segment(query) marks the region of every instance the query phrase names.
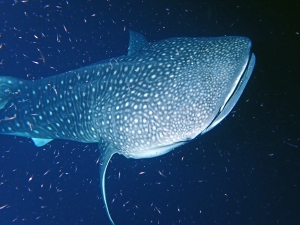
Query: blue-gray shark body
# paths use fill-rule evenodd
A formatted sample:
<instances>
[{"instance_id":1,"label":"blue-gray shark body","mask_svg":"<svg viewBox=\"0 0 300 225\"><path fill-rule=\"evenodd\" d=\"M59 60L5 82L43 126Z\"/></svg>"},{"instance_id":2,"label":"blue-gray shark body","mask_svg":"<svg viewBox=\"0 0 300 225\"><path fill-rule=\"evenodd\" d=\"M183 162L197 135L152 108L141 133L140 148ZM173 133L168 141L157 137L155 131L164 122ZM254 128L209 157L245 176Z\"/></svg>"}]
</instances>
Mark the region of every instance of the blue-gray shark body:
<instances>
[{"instance_id":1,"label":"blue-gray shark body","mask_svg":"<svg viewBox=\"0 0 300 225\"><path fill-rule=\"evenodd\" d=\"M255 55L250 53L251 41L246 37L172 38L152 43L148 43L143 35L135 32L130 32L130 40L128 54L120 57L103 61L78 69L54 76L38 80L28 81L6 76L0 76L0 133L31 138L37 146L42 146L54 139L65 139L88 143L99 142L100 162L100 180L103 197L107 213L112 224L114 224L108 209L105 192L105 172L110 159L114 153L118 153L134 159L155 157L166 153L216 126L232 109L242 93L255 65Z\"/></svg>"}]
</instances>

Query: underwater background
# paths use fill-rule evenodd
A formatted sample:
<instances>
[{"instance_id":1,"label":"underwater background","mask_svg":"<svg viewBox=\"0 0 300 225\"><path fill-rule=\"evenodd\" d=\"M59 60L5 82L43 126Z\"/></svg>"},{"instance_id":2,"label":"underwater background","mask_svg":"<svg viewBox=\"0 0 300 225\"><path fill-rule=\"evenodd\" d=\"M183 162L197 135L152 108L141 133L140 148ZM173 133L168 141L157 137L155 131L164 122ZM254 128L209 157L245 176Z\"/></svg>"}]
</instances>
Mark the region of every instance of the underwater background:
<instances>
[{"instance_id":1,"label":"underwater background","mask_svg":"<svg viewBox=\"0 0 300 225\"><path fill-rule=\"evenodd\" d=\"M300 224L300 91L300 5L299 1L217 0L180 0L76 0L72 1L0 0L0 74L30 80L47 77L91 64L101 60L127 54L129 30L140 32L151 42L173 37L247 36L252 40L252 49L257 59L255 68L243 94L231 113L217 126L209 132L163 156L157 158L134 160L118 155L113 156L106 174L106 190L110 213L116 224L160 224L164 225L189 224L242 224L246 225L269 224ZM42 148L35 147L31 139L1 135L0 140L0 224L45 225L109 224L100 192L98 154L97 144L86 144L56 139Z\"/></svg>"}]
</instances>

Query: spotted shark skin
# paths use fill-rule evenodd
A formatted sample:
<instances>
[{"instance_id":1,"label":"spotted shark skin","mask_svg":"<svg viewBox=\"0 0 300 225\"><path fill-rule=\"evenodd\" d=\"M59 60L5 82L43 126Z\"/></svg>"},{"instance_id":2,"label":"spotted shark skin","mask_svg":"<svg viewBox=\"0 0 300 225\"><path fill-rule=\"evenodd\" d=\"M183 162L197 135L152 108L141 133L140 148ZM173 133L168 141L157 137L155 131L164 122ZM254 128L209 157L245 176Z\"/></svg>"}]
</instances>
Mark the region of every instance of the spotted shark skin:
<instances>
[{"instance_id":1,"label":"spotted shark skin","mask_svg":"<svg viewBox=\"0 0 300 225\"><path fill-rule=\"evenodd\" d=\"M255 63L255 55L250 53L251 41L245 37L224 37L192 38L186 37L172 38L152 43L148 43L144 36L131 30L128 54L117 58L105 60L91 65L54 76L38 80L31 81L5 76L0 76L0 134L13 135L32 138L36 146L42 146L54 139L63 139L88 143L99 143L100 161L100 182L104 202L110 222L114 224L108 208L105 191L105 172L111 157L116 153L123 155L128 158L149 158L162 155L208 131L222 121L235 105L243 91L252 73Z\"/></svg>"}]
</instances>

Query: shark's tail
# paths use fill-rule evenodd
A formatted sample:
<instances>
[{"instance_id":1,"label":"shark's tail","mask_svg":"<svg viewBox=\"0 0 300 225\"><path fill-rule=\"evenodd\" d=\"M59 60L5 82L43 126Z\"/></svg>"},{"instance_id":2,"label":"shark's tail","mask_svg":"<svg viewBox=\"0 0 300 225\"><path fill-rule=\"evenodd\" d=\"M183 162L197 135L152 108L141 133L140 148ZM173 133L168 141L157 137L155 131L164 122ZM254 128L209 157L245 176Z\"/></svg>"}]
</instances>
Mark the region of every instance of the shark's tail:
<instances>
[{"instance_id":1,"label":"shark's tail","mask_svg":"<svg viewBox=\"0 0 300 225\"><path fill-rule=\"evenodd\" d=\"M15 95L18 94L18 89L19 85L21 85L23 81L19 79L7 76L0 76L0 109L4 108L4 107L9 100Z\"/></svg>"}]
</instances>

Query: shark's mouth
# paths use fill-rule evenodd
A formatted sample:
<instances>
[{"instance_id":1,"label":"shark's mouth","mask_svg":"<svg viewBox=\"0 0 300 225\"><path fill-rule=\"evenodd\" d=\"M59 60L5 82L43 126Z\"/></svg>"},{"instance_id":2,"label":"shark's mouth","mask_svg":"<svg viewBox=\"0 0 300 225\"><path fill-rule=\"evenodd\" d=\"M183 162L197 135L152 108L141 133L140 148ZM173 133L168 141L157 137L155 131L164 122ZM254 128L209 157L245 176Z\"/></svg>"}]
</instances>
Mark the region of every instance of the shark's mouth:
<instances>
[{"instance_id":1,"label":"shark's mouth","mask_svg":"<svg viewBox=\"0 0 300 225\"><path fill-rule=\"evenodd\" d=\"M226 117L233 108L237 102L241 95L253 71L256 59L254 54L252 52L250 60L247 59L247 63L245 65L244 69L242 69L240 74L237 78L225 100L219 111L216 115L212 122L200 133L203 134L215 127L218 124Z\"/></svg>"}]
</instances>

